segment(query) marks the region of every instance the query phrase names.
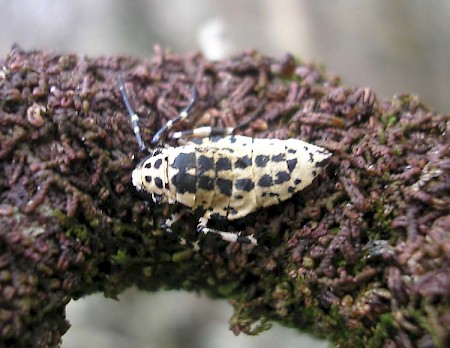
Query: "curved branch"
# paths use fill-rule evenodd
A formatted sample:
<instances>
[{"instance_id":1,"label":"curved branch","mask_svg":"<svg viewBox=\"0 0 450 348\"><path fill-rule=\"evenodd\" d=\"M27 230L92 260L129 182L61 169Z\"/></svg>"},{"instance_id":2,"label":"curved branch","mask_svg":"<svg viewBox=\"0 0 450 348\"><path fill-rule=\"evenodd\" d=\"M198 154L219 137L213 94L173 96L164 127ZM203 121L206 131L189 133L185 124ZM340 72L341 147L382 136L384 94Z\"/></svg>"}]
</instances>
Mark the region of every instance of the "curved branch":
<instances>
[{"instance_id":1,"label":"curved branch","mask_svg":"<svg viewBox=\"0 0 450 348\"><path fill-rule=\"evenodd\" d=\"M68 326L63 313L68 300L99 291L113 298L132 285L148 291L171 288L205 292L212 296L230 299L236 311L230 321L233 332L257 333L273 320L326 338L340 346L444 346L449 339L450 251L450 117L433 112L412 96L400 96L381 103L369 88L346 88L311 65L297 63L289 54L280 61L251 51L228 60L212 63L199 56L182 57L160 51L148 61L122 57L88 58L41 51L25 52L15 46L2 62L0 85L0 329L2 345L56 347ZM263 106L261 116L241 132L249 136L282 138L297 137L333 151L329 164L310 187L280 205L261 210L235 222L219 221L221 230L255 232L260 245L228 244L213 237L196 235L196 216L189 216L174 231L191 242L199 239L199 251L159 229L167 214L166 206L148 205L136 195L129 179L137 146L117 85L117 76L122 75L133 106L139 114L144 139L149 139L162 124L172 117L189 102L191 85L195 82L199 96L196 123L230 127L245 121L256 108Z\"/></svg>"}]
</instances>

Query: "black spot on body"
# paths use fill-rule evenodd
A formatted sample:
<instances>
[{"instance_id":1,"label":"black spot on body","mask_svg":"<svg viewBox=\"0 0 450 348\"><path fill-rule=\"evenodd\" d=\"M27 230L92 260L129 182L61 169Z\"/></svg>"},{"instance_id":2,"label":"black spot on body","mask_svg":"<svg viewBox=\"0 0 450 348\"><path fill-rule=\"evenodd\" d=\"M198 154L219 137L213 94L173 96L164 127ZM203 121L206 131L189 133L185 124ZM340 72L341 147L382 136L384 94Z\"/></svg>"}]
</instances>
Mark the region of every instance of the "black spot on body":
<instances>
[{"instance_id":1,"label":"black spot on body","mask_svg":"<svg viewBox=\"0 0 450 348\"><path fill-rule=\"evenodd\" d=\"M162 180L158 177L155 177L154 182L155 180L155 184L158 188L162 189L163 188L163 184Z\"/></svg>"},{"instance_id":2,"label":"black spot on body","mask_svg":"<svg viewBox=\"0 0 450 348\"><path fill-rule=\"evenodd\" d=\"M143 166L148 169L152 167L150 160L149 162L148 162Z\"/></svg>"},{"instance_id":3,"label":"black spot on body","mask_svg":"<svg viewBox=\"0 0 450 348\"><path fill-rule=\"evenodd\" d=\"M221 178L217 179L217 186L222 194L231 197L232 193L232 182L231 180L223 179L219 179Z\"/></svg>"},{"instance_id":4,"label":"black spot on body","mask_svg":"<svg viewBox=\"0 0 450 348\"><path fill-rule=\"evenodd\" d=\"M285 154L283 153L281 154L275 155L271 157L271 160L274 162L281 162L285 160Z\"/></svg>"},{"instance_id":5,"label":"black spot on body","mask_svg":"<svg viewBox=\"0 0 450 348\"><path fill-rule=\"evenodd\" d=\"M204 175L203 175L198 178L198 187L205 190L210 191L212 191L214 188L214 179L211 177Z\"/></svg>"},{"instance_id":6,"label":"black spot on body","mask_svg":"<svg viewBox=\"0 0 450 348\"><path fill-rule=\"evenodd\" d=\"M200 145L203 143L203 138L194 138L190 140L190 142L195 144Z\"/></svg>"},{"instance_id":7,"label":"black spot on body","mask_svg":"<svg viewBox=\"0 0 450 348\"><path fill-rule=\"evenodd\" d=\"M211 213L211 219L214 220L220 220L221 216L221 215L217 213L213 213L212 215ZM213 209L210 210L213 211Z\"/></svg>"},{"instance_id":8,"label":"black spot on body","mask_svg":"<svg viewBox=\"0 0 450 348\"><path fill-rule=\"evenodd\" d=\"M230 208L229 213L231 215L237 215L238 211L236 209L232 208Z\"/></svg>"},{"instance_id":9,"label":"black spot on body","mask_svg":"<svg viewBox=\"0 0 450 348\"><path fill-rule=\"evenodd\" d=\"M277 177L275 181L275 184L281 184L291 179L291 178L290 174L284 171L281 171L277 173Z\"/></svg>"},{"instance_id":10,"label":"black spot on body","mask_svg":"<svg viewBox=\"0 0 450 348\"><path fill-rule=\"evenodd\" d=\"M230 143L235 143L236 141L237 140L235 136L234 135L229 137Z\"/></svg>"},{"instance_id":11,"label":"black spot on body","mask_svg":"<svg viewBox=\"0 0 450 348\"><path fill-rule=\"evenodd\" d=\"M288 160L287 163L288 168L291 173L295 168L297 164L298 160L294 158L295 159Z\"/></svg>"},{"instance_id":12,"label":"black spot on body","mask_svg":"<svg viewBox=\"0 0 450 348\"><path fill-rule=\"evenodd\" d=\"M302 181L301 179L295 179L294 183L295 185L299 185Z\"/></svg>"},{"instance_id":13,"label":"black spot on body","mask_svg":"<svg viewBox=\"0 0 450 348\"><path fill-rule=\"evenodd\" d=\"M186 193L196 193L197 185L197 177L186 173L181 172L173 176L172 181L176 189L177 193L183 194Z\"/></svg>"},{"instance_id":14,"label":"black spot on body","mask_svg":"<svg viewBox=\"0 0 450 348\"><path fill-rule=\"evenodd\" d=\"M208 171L214 168L214 159L209 157L202 155L198 157L198 174L200 175L207 171Z\"/></svg>"},{"instance_id":15,"label":"black spot on body","mask_svg":"<svg viewBox=\"0 0 450 348\"><path fill-rule=\"evenodd\" d=\"M155 169L159 169L162 163L162 159L160 158L156 160L154 165Z\"/></svg>"},{"instance_id":16,"label":"black spot on body","mask_svg":"<svg viewBox=\"0 0 450 348\"><path fill-rule=\"evenodd\" d=\"M237 159L235 163L234 167L238 169L244 169L252 165L252 162L250 157L246 155L242 157Z\"/></svg>"},{"instance_id":17,"label":"black spot on body","mask_svg":"<svg viewBox=\"0 0 450 348\"><path fill-rule=\"evenodd\" d=\"M231 170L231 163L229 159L227 158L219 158L216 163L216 171Z\"/></svg>"},{"instance_id":18,"label":"black spot on body","mask_svg":"<svg viewBox=\"0 0 450 348\"><path fill-rule=\"evenodd\" d=\"M152 181L152 177L148 175L146 177L145 175L145 180L149 183Z\"/></svg>"},{"instance_id":19,"label":"black spot on body","mask_svg":"<svg viewBox=\"0 0 450 348\"><path fill-rule=\"evenodd\" d=\"M269 187L273 185L273 180L271 176L267 174L264 174L260 179L258 183L259 186L264 187Z\"/></svg>"},{"instance_id":20,"label":"black spot on body","mask_svg":"<svg viewBox=\"0 0 450 348\"><path fill-rule=\"evenodd\" d=\"M328 162L328 158L326 158L321 161L315 163L315 167L318 168L324 167L327 163Z\"/></svg>"},{"instance_id":21,"label":"black spot on body","mask_svg":"<svg viewBox=\"0 0 450 348\"><path fill-rule=\"evenodd\" d=\"M288 192L290 193L294 193L295 192L295 188L291 186L289 187L288 188Z\"/></svg>"},{"instance_id":22,"label":"black spot on body","mask_svg":"<svg viewBox=\"0 0 450 348\"><path fill-rule=\"evenodd\" d=\"M195 153L179 153L176 157L172 165L172 167L180 170L181 171L186 171L189 169L195 168L196 166L196 157Z\"/></svg>"},{"instance_id":23,"label":"black spot on body","mask_svg":"<svg viewBox=\"0 0 450 348\"><path fill-rule=\"evenodd\" d=\"M309 160L310 163L313 163L314 161L314 157L312 152L310 152L309 155L310 159Z\"/></svg>"},{"instance_id":24,"label":"black spot on body","mask_svg":"<svg viewBox=\"0 0 450 348\"><path fill-rule=\"evenodd\" d=\"M256 166L261 167L265 167L269 161L269 156L265 155L258 155L257 157L256 155L255 162Z\"/></svg>"},{"instance_id":25,"label":"black spot on body","mask_svg":"<svg viewBox=\"0 0 450 348\"><path fill-rule=\"evenodd\" d=\"M297 151L294 149L288 149L288 153L293 154L295 154Z\"/></svg>"},{"instance_id":26,"label":"black spot on body","mask_svg":"<svg viewBox=\"0 0 450 348\"><path fill-rule=\"evenodd\" d=\"M271 192L269 194L270 197L279 197L279 194Z\"/></svg>"},{"instance_id":27,"label":"black spot on body","mask_svg":"<svg viewBox=\"0 0 450 348\"><path fill-rule=\"evenodd\" d=\"M248 192L252 190L254 187L255 186L252 180L250 179L239 179L235 181L235 187L236 189Z\"/></svg>"},{"instance_id":28,"label":"black spot on body","mask_svg":"<svg viewBox=\"0 0 450 348\"><path fill-rule=\"evenodd\" d=\"M243 199L243 196L239 194L235 195L234 194L234 199L239 200Z\"/></svg>"}]
</instances>

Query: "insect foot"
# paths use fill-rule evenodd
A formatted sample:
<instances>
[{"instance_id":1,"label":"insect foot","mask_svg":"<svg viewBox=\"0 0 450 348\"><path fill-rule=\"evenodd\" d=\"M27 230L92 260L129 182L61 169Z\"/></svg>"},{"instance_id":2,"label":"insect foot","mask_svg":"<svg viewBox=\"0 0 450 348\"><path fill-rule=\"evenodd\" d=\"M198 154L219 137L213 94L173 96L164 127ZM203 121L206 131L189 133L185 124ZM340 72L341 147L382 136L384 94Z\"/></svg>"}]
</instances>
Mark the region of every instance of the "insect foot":
<instances>
[{"instance_id":1,"label":"insect foot","mask_svg":"<svg viewBox=\"0 0 450 348\"><path fill-rule=\"evenodd\" d=\"M207 227L207 224L210 217L210 212L208 211L201 219L200 217L199 223L197 227L197 232L205 234L209 233L213 233L218 235L221 239L229 242L233 242L248 243L256 245L258 244L256 239L251 235L248 236L242 235L242 232L229 232L221 231Z\"/></svg>"}]
</instances>

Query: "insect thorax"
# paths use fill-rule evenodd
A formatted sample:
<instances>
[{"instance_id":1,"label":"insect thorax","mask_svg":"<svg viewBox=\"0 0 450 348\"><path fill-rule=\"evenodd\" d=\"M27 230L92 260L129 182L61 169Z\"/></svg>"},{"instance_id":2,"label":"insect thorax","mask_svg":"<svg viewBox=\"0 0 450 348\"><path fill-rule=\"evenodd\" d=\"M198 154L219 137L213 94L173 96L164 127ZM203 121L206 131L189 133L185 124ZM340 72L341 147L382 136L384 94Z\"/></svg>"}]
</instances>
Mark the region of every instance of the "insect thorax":
<instances>
[{"instance_id":1,"label":"insect thorax","mask_svg":"<svg viewBox=\"0 0 450 348\"><path fill-rule=\"evenodd\" d=\"M132 182L138 191L142 191L151 195L154 202L159 203L173 203L174 201L169 189L169 179L167 173L167 167L168 155L164 149L158 148L153 153L153 154L147 157L137 165L132 174Z\"/></svg>"}]
</instances>

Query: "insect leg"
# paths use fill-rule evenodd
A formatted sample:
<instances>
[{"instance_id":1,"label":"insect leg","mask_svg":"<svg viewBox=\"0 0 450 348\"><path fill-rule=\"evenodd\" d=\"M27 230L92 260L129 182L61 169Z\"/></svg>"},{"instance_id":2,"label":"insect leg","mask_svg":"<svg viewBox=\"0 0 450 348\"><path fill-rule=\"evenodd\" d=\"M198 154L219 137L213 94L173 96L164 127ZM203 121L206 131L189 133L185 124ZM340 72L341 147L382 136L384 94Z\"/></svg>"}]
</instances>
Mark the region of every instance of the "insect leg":
<instances>
[{"instance_id":1,"label":"insect leg","mask_svg":"<svg viewBox=\"0 0 450 348\"><path fill-rule=\"evenodd\" d=\"M188 117L190 112L194 106L197 100L197 94L195 86L194 87L193 85L192 90L191 100L187 107L180 112L178 116L171 120L170 120L156 132L152 139L151 144L154 145L158 144L161 140L164 135L165 134L177 123L184 120Z\"/></svg>"},{"instance_id":2,"label":"insect leg","mask_svg":"<svg viewBox=\"0 0 450 348\"><path fill-rule=\"evenodd\" d=\"M131 104L128 98L125 88L123 80L120 76L118 80L119 89L124 103L131 120L132 125L138 145L141 151L146 151L147 149L142 139L139 126L138 123L139 118L132 108Z\"/></svg>"},{"instance_id":3,"label":"insect leg","mask_svg":"<svg viewBox=\"0 0 450 348\"><path fill-rule=\"evenodd\" d=\"M244 128L258 117L264 107L263 105L260 105L250 116L246 121L240 124L235 127L228 127L224 128L218 127L211 127L207 126L189 130L180 131L173 134L171 138L172 140L186 138L184 139L193 138L201 138L213 136L222 136L234 134L235 130Z\"/></svg>"},{"instance_id":4,"label":"insect leg","mask_svg":"<svg viewBox=\"0 0 450 348\"><path fill-rule=\"evenodd\" d=\"M172 214L170 218L165 221L161 226L165 231L166 232L171 234L175 236L179 241L181 245L191 245L196 252L200 250L198 243L198 241L194 242L195 243L186 240L186 239L178 235L173 233L171 226L175 223L185 215L185 212L177 212Z\"/></svg>"},{"instance_id":5,"label":"insect leg","mask_svg":"<svg viewBox=\"0 0 450 348\"><path fill-rule=\"evenodd\" d=\"M169 219L165 219L167 220L160 226L165 229L166 229L167 232L172 232L171 226L179 220L185 215L185 212L175 212L177 213L173 213Z\"/></svg>"},{"instance_id":6,"label":"insect leg","mask_svg":"<svg viewBox=\"0 0 450 348\"><path fill-rule=\"evenodd\" d=\"M243 236L241 232L229 232L221 231L206 227L209 219L208 211L202 218L201 217L197 226L197 232L206 234L209 233L214 233L218 235L222 239L226 241L231 242L248 243L256 245L258 244L256 238L253 237L253 235Z\"/></svg>"},{"instance_id":7,"label":"insect leg","mask_svg":"<svg viewBox=\"0 0 450 348\"><path fill-rule=\"evenodd\" d=\"M220 135L221 136L230 135L234 133L235 128L231 127L223 128L218 127L214 127L204 126L206 127L201 127L189 130L179 131L174 133L171 139L190 138L201 138Z\"/></svg>"}]
</instances>

